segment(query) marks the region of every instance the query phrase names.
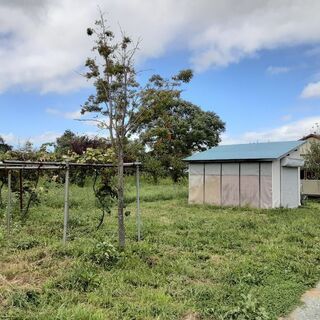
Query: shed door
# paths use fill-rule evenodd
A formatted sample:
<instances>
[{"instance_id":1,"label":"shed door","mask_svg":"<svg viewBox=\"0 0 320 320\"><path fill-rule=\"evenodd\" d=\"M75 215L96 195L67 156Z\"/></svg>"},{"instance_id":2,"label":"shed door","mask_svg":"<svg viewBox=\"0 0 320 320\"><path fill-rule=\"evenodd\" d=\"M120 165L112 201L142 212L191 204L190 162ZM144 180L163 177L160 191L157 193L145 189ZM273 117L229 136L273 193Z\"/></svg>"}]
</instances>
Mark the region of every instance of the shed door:
<instances>
[{"instance_id":1,"label":"shed door","mask_svg":"<svg viewBox=\"0 0 320 320\"><path fill-rule=\"evenodd\" d=\"M285 167L281 167L281 206L290 208L294 208L298 206L300 202L299 187L298 168Z\"/></svg>"}]
</instances>

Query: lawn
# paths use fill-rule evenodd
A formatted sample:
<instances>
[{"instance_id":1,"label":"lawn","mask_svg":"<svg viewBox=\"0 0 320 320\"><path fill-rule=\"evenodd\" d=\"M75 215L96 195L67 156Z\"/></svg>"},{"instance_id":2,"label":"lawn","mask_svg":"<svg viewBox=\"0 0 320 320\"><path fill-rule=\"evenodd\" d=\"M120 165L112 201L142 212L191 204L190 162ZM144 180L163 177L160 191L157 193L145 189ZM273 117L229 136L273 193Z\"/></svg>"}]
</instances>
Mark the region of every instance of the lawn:
<instances>
[{"instance_id":1,"label":"lawn","mask_svg":"<svg viewBox=\"0 0 320 320\"><path fill-rule=\"evenodd\" d=\"M300 295L320 279L320 203L309 202L299 209L260 210L187 205L187 183L175 185L166 180L155 186L143 180L141 184L141 208L143 224L143 239L139 244L136 240L136 224L133 180L127 183L128 210L132 213L126 217L127 237L127 246L124 252L117 251L117 222L115 210L106 219L102 228L95 230L101 213L95 203L91 187L71 187L71 199L69 241L65 248L61 243L63 220L63 188L53 183L49 192L41 194L41 203L31 208L29 220L23 225L16 218L11 235L7 235L3 227L0 231L0 318L9 319L171 319L274 319L289 312L299 301ZM4 209L0 209L3 222Z\"/></svg>"}]
</instances>

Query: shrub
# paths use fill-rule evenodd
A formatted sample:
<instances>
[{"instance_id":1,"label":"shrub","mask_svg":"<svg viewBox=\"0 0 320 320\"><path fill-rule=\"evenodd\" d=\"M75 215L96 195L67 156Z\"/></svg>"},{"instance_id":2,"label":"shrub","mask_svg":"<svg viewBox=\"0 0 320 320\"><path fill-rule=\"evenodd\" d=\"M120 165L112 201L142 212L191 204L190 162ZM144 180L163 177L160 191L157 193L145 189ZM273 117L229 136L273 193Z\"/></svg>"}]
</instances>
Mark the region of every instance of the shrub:
<instances>
[{"instance_id":1,"label":"shrub","mask_svg":"<svg viewBox=\"0 0 320 320\"><path fill-rule=\"evenodd\" d=\"M39 242L37 240L30 238L29 239L25 239L20 241L15 244L16 249L21 250L28 250L35 247L39 245Z\"/></svg>"},{"instance_id":2,"label":"shrub","mask_svg":"<svg viewBox=\"0 0 320 320\"><path fill-rule=\"evenodd\" d=\"M251 319L260 320L269 320L270 318L268 314L265 309L266 308L261 307L257 300L250 294L246 295L242 294L241 296L242 298L237 306L233 309L225 313L223 317L224 320L253 320Z\"/></svg>"},{"instance_id":3,"label":"shrub","mask_svg":"<svg viewBox=\"0 0 320 320\"><path fill-rule=\"evenodd\" d=\"M119 253L113 245L105 241L100 242L96 243L94 247L89 249L89 251L87 255L88 257L92 262L105 268L109 268L117 262L119 258Z\"/></svg>"}]
</instances>

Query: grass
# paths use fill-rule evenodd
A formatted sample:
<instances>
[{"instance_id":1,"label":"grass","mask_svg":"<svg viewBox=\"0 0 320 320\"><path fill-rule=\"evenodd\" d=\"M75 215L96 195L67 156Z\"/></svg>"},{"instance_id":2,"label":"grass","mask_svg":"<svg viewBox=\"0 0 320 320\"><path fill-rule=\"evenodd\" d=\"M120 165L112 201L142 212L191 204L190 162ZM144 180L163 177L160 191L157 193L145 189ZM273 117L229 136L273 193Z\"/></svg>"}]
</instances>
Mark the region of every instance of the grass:
<instances>
[{"instance_id":1,"label":"grass","mask_svg":"<svg viewBox=\"0 0 320 320\"><path fill-rule=\"evenodd\" d=\"M141 197L141 206L143 221L143 241L136 243L135 194L133 181L129 180L127 187L127 209L132 213L126 218L127 246L124 252L117 251L117 222L115 210L107 218L102 228L97 231L96 227L100 214L93 197L91 187L78 188L72 185L71 196L69 243L64 247L61 243L63 220L63 189L53 183L49 192L41 195L41 204L31 209L29 218L23 226L16 218L11 235L7 236L4 228L0 232L0 318L9 319L159 319L273 319L286 314L298 303L300 295L320 279L320 243L319 239L320 205L313 201L298 209L259 210L191 205L187 204L187 184L172 185L168 180L155 185L142 180Z\"/></svg>"}]
</instances>

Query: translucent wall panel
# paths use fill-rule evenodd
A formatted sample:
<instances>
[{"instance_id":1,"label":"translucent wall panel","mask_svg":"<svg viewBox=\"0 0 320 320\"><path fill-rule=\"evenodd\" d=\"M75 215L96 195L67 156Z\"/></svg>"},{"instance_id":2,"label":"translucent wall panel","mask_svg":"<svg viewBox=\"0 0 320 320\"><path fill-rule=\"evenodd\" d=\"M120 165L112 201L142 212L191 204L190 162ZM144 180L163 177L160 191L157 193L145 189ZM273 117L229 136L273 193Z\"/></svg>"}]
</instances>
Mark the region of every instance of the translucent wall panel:
<instances>
[{"instance_id":1,"label":"translucent wall panel","mask_svg":"<svg viewBox=\"0 0 320 320\"><path fill-rule=\"evenodd\" d=\"M261 166L260 171L261 171L260 184L260 194L261 192L260 199L260 207L263 208L272 208L272 163L270 162L261 162Z\"/></svg>"},{"instance_id":2,"label":"translucent wall panel","mask_svg":"<svg viewBox=\"0 0 320 320\"><path fill-rule=\"evenodd\" d=\"M205 164L205 203L210 204L217 205L221 205L221 198L220 194L221 188L220 180L221 180L220 176L221 170L221 164L219 163L214 163L212 164Z\"/></svg>"},{"instance_id":3,"label":"translucent wall panel","mask_svg":"<svg viewBox=\"0 0 320 320\"><path fill-rule=\"evenodd\" d=\"M189 164L189 203L196 203L200 204L204 202L204 164Z\"/></svg>"},{"instance_id":4,"label":"translucent wall panel","mask_svg":"<svg viewBox=\"0 0 320 320\"><path fill-rule=\"evenodd\" d=\"M231 206L238 206L240 202L239 193L239 164L237 163L223 163L222 166L222 205Z\"/></svg>"},{"instance_id":5,"label":"translucent wall panel","mask_svg":"<svg viewBox=\"0 0 320 320\"><path fill-rule=\"evenodd\" d=\"M241 163L240 174L240 195L241 203L240 201L241 206L259 207L259 163Z\"/></svg>"}]
</instances>

